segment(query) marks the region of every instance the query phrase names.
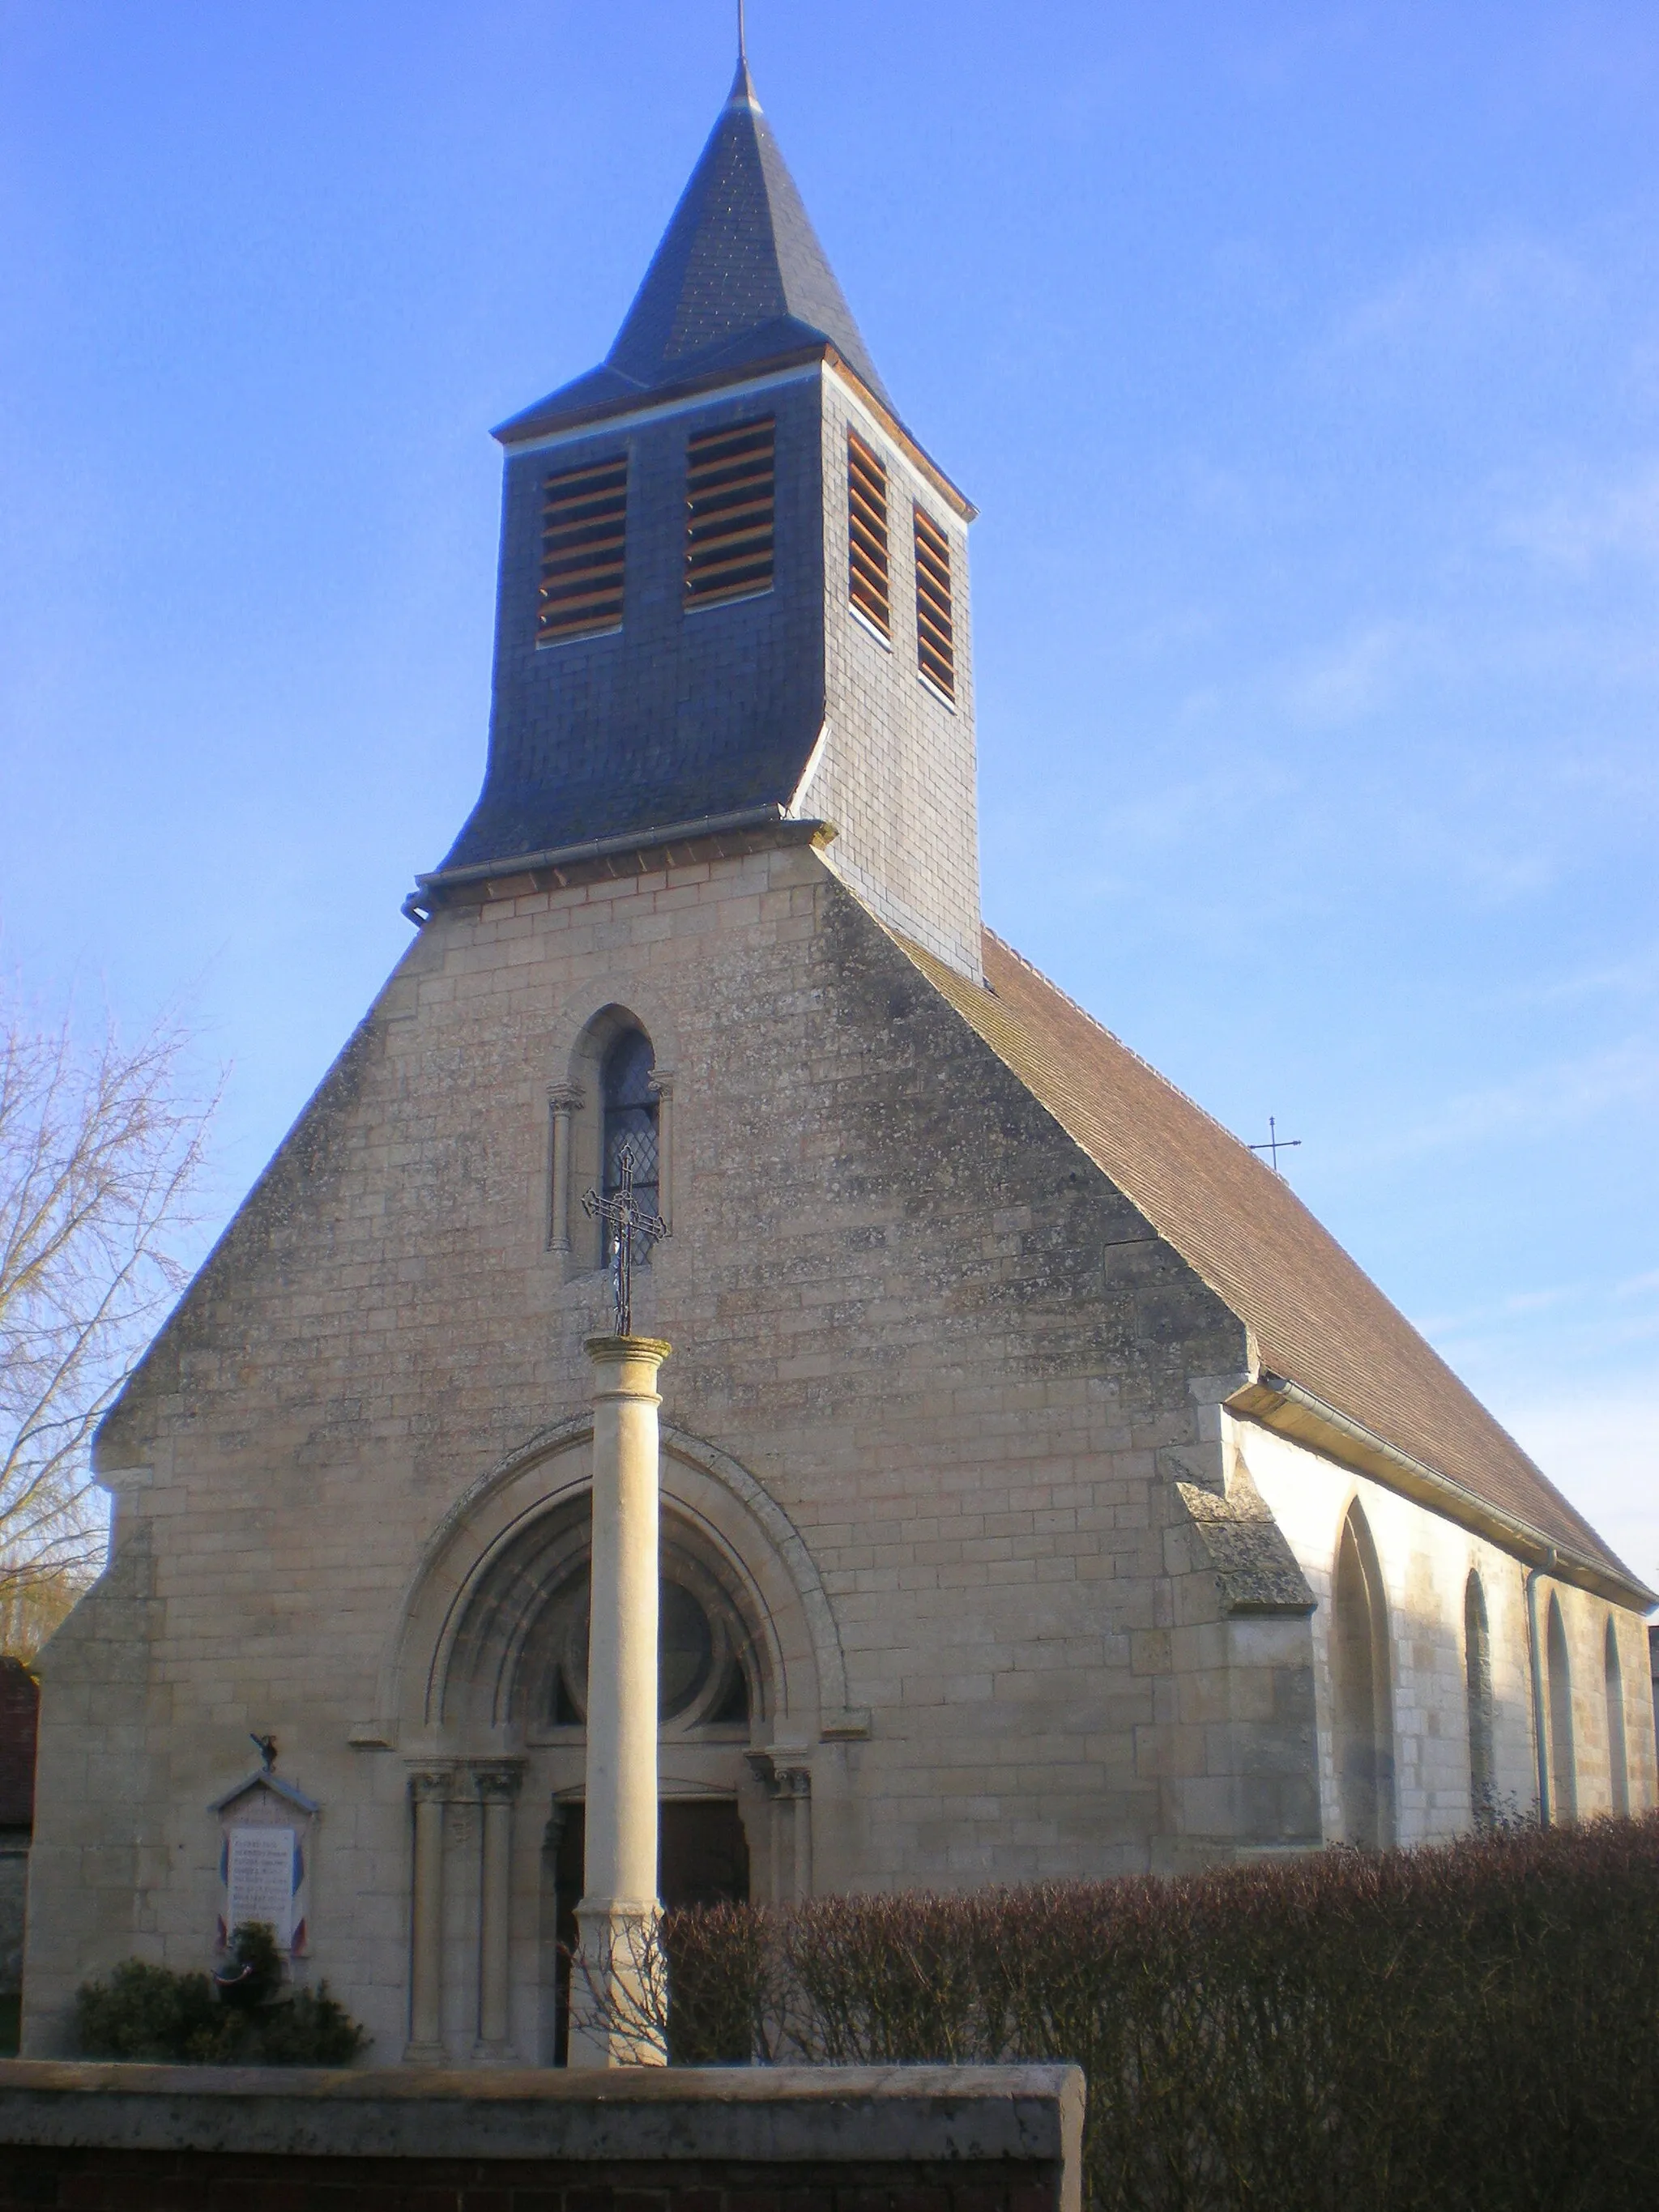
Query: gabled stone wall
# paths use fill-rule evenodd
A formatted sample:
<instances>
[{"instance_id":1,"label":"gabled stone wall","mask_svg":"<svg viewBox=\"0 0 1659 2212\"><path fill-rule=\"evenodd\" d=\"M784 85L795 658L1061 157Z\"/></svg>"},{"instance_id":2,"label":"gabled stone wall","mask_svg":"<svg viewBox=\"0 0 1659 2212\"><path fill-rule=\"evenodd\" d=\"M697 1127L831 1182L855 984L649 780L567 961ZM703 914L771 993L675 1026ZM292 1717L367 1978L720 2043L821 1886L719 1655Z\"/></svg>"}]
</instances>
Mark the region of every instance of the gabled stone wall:
<instances>
[{"instance_id":1,"label":"gabled stone wall","mask_svg":"<svg viewBox=\"0 0 1659 2212\"><path fill-rule=\"evenodd\" d=\"M1175 1620L1164 1530L1186 1519L1175 1485L1216 1460L1215 1378L1243 1371L1243 1329L936 993L809 848L797 845L443 913L418 939L137 1375L100 1441L100 1462L120 1500L116 1564L55 1641L46 1663L39 1899L30 1936L27 2049L59 2049L75 1984L135 1950L178 1966L203 1964L216 1898L217 1823L204 1809L246 1771L250 1730L277 1736L283 1774L319 1803L312 1881L312 1963L394 2057L406 2036L411 1778L523 1758L514 1819L514 2050L544 2056L536 1872L564 1753L508 1714L497 1735L463 1741L386 1690L428 1662L404 1637L423 1560L493 1468L540 1463L527 1445L586 1408L584 1340L606 1315L605 1279L548 1243L548 1102L586 1024L607 1006L631 1009L673 1071L673 1237L642 1277L635 1326L676 1346L662 1376L665 1422L702 1449L734 1517L727 1549L759 1592L784 1558L820 1593L815 1680L840 1672L832 1710L754 1716L750 1739L804 1794L807 1879L823 1890L1128 1872L1243 1841L1170 1791L1166 1662L1136 1640ZM471 1861L457 1816L449 2047L470 2055ZM746 1556L745 1482L778 1523ZM706 1780L741 1747L685 1751Z\"/></svg>"}]
</instances>

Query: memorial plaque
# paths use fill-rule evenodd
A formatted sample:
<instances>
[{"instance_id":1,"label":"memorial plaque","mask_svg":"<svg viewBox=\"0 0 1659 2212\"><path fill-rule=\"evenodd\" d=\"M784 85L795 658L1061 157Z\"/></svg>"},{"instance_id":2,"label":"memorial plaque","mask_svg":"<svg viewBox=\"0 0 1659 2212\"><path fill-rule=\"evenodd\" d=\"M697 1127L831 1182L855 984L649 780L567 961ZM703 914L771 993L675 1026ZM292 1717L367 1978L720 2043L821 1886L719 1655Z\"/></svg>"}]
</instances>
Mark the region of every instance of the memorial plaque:
<instances>
[{"instance_id":1,"label":"memorial plaque","mask_svg":"<svg viewBox=\"0 0 1659 2212\"><path fill-rule=\"evenodd\" d=\"M229 1832L227 1921L229 1932L252 1921L271 1926L279 1948L289 1951L292 1941L295 1835L293 1829L258 1826L233 1827Z\"/></svg>"}]
</instances>

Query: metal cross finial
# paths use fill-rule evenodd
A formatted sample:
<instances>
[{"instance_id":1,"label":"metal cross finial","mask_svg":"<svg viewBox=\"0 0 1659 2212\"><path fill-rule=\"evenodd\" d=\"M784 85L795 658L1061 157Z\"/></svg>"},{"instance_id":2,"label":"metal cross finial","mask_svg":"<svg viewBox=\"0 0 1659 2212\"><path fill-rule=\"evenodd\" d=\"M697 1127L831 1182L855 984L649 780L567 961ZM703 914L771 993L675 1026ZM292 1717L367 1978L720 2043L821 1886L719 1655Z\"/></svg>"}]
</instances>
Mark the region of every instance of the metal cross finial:
<instances>
[{"instance_id":1,"label":"metal cross finial","mask_svg":"<svg viewBox=\"0 0 1659 2212\"><path fill-rule=\"evenodd\" d=\"M738 0L738 59L740 64L746 64L746 15L745 0Z\"/></svg>"},{"instance_id":2,"label":"metal cross finial","mask_svg":"<svg viewBox=\"0 0 1659 2212\"><path fill-rule=\"evenodd\" d=\"M642 1238L648 1243L669 1237L671 1230L660 1216L641 1205L633 1198L634 1160L631 1150L624 1144L617 1156L618 1188L613 1196L605 1197L591 1188L582 1200L585 1213L605 1223L610 1236L616 1335L631 1336L631 1281L635 1237Z\"/></svg>"},{"instance_id":3,"label":"metal cross finial","mask_svg":"<svg viewBox=\"0 0 1659 2212\"><path fill-rule=\"evenodd\" d=\"M254 1734L251 1732L251 1739L261 1754L263 1772L272 1773L278 1754L278 1746L273 1735L267 1734Z\"/></svg>"},{"instance_id":4,"label":"metal cross finial","mask_svg":"<svg viewBox=\"0 0 1659 2212\"><path fill-rule=\"evenodd\" d=\"M1278 1163L1278 1152L1282 1150L1300 1147L1303 1139L1278 1139L1276 1133L1276 1119L1269 1115L1270 1138L1267 1142L1253 1144L1248 1148L1258 1154L1266 1152L1271 1155L1271 1163L1275 1172L1279 1172Z\"/></svg>"}]
</instances>

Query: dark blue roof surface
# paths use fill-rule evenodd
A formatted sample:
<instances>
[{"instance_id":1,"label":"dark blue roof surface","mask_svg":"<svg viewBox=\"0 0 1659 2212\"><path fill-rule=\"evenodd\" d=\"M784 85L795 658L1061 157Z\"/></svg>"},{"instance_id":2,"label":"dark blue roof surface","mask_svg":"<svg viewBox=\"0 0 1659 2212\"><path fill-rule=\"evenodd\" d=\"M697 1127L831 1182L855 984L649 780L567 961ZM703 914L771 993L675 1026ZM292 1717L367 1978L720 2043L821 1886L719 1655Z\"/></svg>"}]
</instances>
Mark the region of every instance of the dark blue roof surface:
<instances>
[{"instance_id":1,"label":"dark blue roof surface","mask_svg":"<svg viewBox=\"0 0 1659 2212\"><path fill-rule=\"evenodd\" d=\"M540 434L611 403L725 371L749 368L828 342L884 406L892 406L754 93L746 64L740 61L732 88L605 362L501 425L496 434L508 441Z\"/></svg>"}]
</instances>

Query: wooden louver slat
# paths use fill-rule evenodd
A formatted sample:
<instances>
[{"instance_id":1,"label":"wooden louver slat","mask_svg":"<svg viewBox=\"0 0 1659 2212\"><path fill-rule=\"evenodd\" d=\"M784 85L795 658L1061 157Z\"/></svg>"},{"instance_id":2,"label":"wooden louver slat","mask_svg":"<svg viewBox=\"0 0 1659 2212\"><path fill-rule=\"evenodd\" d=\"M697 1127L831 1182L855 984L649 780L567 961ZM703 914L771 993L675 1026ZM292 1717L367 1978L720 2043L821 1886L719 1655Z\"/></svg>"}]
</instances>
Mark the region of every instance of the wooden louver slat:
<instances>
[{"instance_id":1,"label":"wooden louver slat","mask_svg":"<svg viewBox=\"0 0 1659 2212\"><path fill-rule=\"evenodd\" d=\"M955 698L955 669L952 582L949 541L919 505L914 508L918 662L921 672L948 697Z\"/></svg>"},{"instance_id":2,"label":"wooden louver slat","mask_svg":"<svg viewBox=\"0 0 1659 2212\"><path fill-rule=\"evenodd\" d=\"M684 591L687 605L703 606L769 590L774 581L775 501L775 419L769 418L694 434L688 446L687 526Z\"/></svg>"},{"instance_id":3,"label":"wooden louver slat","mask_svg":"<svg viewBox=\"0 0 1659 2212\"><path fill-rule=\"evenodd\" d=\"M622 626L623 610L628 459L623 455L571 470L544 479L537 635L538 644L612 630Z\"/></svg>"},{"instance_id":4,"label":"wooden louver slat","mask_svg":"<svg viewBox=\"0 0 1659 2212\"><path fill-rule=\"evenodd\" d=\"M851 603L885 635L890 635L890 578L889 546L887 471L883 462L855 431L848 433L849 592Z\"/></svg>"}]
</instances>

